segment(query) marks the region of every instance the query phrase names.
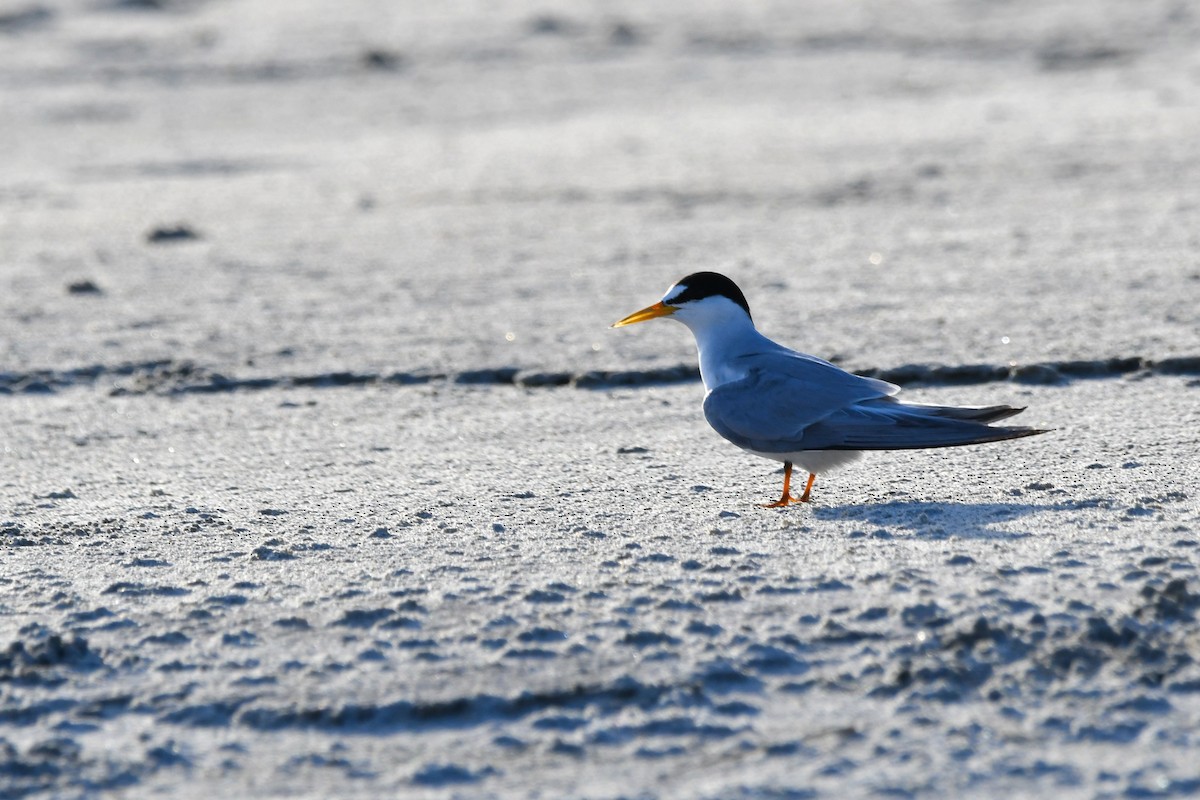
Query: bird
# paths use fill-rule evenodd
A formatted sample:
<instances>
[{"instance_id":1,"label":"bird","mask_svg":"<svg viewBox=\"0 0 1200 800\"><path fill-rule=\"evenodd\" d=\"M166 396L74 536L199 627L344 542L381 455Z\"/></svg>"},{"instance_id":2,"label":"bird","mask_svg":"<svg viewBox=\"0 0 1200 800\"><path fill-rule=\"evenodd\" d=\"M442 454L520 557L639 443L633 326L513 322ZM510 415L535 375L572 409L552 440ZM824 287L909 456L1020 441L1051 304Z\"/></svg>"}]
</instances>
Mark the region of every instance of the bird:
<instances>
[{"instance_id":1,"label":"bird","mask_svg":"<svg viewBox=\"0 0 1200 800\"><path fill-rule=\"evenodd\" d=\"M614 328L659 318L670 318L687 326L694 336L705 394L702 412L713 430L735 445L758 456L784 462L782 497L763 506L770 509L810 502L817 475L859 459L865 451L934 448L969 445L1027 437L1049 432L1043 428L991 426L1026 409L1007 405L973 406L924 405L899 401L899 386L879 379L854 374L820 358L792 350L758 332L744 294L731 279L719 273L706 271L687 275L668 289L661 300L612 324ZM792 467L799 466L809 474L805 488L799 498L791 494Z\"/></svg>"}]
</instances>

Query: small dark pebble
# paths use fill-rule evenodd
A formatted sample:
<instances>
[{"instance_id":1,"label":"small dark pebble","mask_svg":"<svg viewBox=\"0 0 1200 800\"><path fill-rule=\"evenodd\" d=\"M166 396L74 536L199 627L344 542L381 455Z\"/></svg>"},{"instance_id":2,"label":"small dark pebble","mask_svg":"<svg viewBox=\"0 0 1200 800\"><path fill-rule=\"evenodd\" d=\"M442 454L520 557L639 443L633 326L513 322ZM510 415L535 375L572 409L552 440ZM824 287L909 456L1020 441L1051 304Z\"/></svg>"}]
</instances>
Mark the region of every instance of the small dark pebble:
<instances>
[{"instance_id":1,"label":"small dark pebble","mask_svg":"<svg viewBox=\"0 0 1200 800\"><path fill-rule=\"evenodd\" d=\"M103 294L102 290L96 283L91 280L81 280L70 283L67 288L68 293L77 295L86 294Z\"/></svg>"},{"instance_id":2,"label":"small dark pebble","mask_svg":"<svg viewBox=\"0 0 1200 800\"><path fill-rule=\"evenodd\" d=\"M380 49L370 49L362 57L362 65L369 69L383 71L396 71L404 66L404 58L399 54L391 51Z\"/></svg>"},{"instance_id":3,"label":"small dark pebble","mask_svg":"<svg viewBox=\"0 0 1200 800\"><path fill-rule=\"evenodd\" d=\"M530 20L528 27L531 33L547 35L545 34L556 35L569 33L574 27L570 21L564 18L550 14L541 14Z\"/></svg>"},{"instance_id":4,"label":"small dark pebble","mask_svg":"<svg viewBox=\"0 0 1200 800\"><path fill-rule=\"evenodd\" d=\"M148 243L159 243L176 242L196 240L200 238L198 234L192 229L184 225L178 225L174 227L156 227L147 234L146 239Z\"/></svg>"}]
</instances>

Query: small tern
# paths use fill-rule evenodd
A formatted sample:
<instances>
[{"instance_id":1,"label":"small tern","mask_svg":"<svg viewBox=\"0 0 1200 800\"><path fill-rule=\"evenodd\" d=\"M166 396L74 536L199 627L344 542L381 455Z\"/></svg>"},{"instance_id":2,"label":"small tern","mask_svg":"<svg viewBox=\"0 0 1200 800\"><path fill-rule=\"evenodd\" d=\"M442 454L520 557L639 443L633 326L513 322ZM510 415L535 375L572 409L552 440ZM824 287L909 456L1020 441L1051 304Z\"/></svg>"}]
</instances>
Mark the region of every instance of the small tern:
<instances>
[{"instance_id":1,"label":"small tern","mask_svg":"<svg viewBox=\"0 0 1200 800\"><path fill-rule=\"evenodd\" d=\"M903 403L896 398L900 387L881 380L852 374L822 359L788 349L757 332L745 296L732 280L715 272L697 272L671 286L661 300L614 323L614 328L666 316L687 325L696 340L701 375L706 391L703 408L707 421L721 436L748 452L784 463L784 481L781 499L764 507L773 508L810 500L816 475L856 460L865 451L950 447L1013 439L1048 432L1037 428L990 426L1025 409L1006 405L957 407ZM793 464L809 472L807 483L799 498L789 493Z\"/></svg>"}]
</instances>

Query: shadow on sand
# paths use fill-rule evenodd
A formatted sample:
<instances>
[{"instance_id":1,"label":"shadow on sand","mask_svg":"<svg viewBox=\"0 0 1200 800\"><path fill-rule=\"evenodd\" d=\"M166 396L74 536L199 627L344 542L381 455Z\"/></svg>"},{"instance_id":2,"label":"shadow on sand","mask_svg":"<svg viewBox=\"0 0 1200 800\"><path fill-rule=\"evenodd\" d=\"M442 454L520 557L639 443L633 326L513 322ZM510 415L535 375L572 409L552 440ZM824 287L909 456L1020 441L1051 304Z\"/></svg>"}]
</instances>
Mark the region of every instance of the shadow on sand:
<instances>
[{"instance_id":1,"label":"shadow on sand","mask_svg":"<svg viewBox=\"0 0 1200 800\"><path fill-rule=\"evenodd\" d=\"M902 532L929 539L946 539L952 536L977 539L1018 539L1033 535L1026 531L1012 530L1010 523L1023 517L1038 512L1063 510L1070 507L1062 504L928 502L924 501L905 500L814 509L814 518L833 521L858 520L875 530L865 530L866 535L878 538L886 538Z\"/></svg>"}]
</instances>

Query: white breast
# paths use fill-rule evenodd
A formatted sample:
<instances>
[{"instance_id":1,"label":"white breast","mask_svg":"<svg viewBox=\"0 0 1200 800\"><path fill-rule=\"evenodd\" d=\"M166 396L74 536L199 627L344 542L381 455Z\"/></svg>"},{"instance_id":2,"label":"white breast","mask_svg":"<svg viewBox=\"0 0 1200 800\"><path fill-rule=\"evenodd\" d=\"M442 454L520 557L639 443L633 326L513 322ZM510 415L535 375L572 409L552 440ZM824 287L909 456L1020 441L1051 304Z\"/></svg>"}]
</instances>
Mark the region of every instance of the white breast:
<instances>
[{"instance_id":1,"label":"white breast","mask_svg":"<svg viewBox=\"0 0 1200 800\"><path fill-rule=\"evenodd\" d=\"M862 457L863 452L854 450L815 450L784 453L765 452L753 450L746 450L756 455L780 462L791 462L799 468L814 474L821 474L846 465Z\"/></svg>"}]
</instances>

